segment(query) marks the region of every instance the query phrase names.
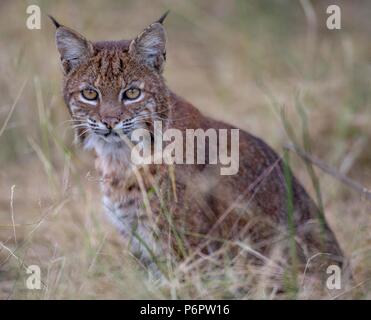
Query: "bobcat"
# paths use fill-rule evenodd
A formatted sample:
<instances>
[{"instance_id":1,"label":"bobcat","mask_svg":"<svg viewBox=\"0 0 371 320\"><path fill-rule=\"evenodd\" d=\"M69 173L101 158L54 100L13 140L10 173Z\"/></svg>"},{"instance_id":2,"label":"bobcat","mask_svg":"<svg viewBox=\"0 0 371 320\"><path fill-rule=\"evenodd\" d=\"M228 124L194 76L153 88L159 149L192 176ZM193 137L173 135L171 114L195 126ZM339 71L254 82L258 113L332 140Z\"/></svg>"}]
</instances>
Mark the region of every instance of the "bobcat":
<instances>
[{"instance_id":1,"label":"bobcat","mask_svg":"<svg viewBox=\"0 0 371 320\"><path fill-rule=\"evenodd\" d=\"M145 166L133 166L130 160L130 147L126 140L136 128L144 128L153 133L155 120L162 120L164 129L175 128L183 132L187 129L225 129L229 131L234 127L202 115L195 107L171 91L166 84L162 74L166 58L164 21L166 14L131 40L91 42L75 31L60 24L51 17L56 27L56 43L64 73L63 90L64 99L75 125L77 139L88 149L96 150L96 167L102 178L103 204L109 216L128 241L131 251L147 265L154 268L153 261L160 260L170 251L180 260L190 254L211 254L227 244L231 257L236 252L235 243L245 243L251 247L249 257L259 265L263 265L276 244L282 244L284 260L296 263L300 270L309 269L323 274L328 264L342 265L343 256L335 237L325 220L320 218L320 211L295 177L291 175L290 188L283 160L262 140L240 129L239 144L239 170L237 175L220 175L217 165L203 164L175 165L153 164ZM289 193L291 189L292 210L289 210ZM294 244L295 258L292 254L292 240Z\"/></svg>"}]
</instances>

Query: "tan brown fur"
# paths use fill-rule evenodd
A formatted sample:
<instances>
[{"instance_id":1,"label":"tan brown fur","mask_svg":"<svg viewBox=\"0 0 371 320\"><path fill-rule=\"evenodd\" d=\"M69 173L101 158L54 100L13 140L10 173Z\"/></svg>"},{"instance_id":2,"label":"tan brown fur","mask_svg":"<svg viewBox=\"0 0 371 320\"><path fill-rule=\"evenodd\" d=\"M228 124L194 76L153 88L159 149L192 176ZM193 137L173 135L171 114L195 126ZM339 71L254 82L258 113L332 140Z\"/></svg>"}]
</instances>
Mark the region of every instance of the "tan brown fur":
<instances>
[{"instance_id":1,"label":"tan brown fur","mask_svg":"<svg viewBox=\"0 0 371 320\"><path fill-rule=\"evenodd\" d=\"M289 252L287 202L287 190L284 174L283 162L273 150L260 139L244 131L240 130L240 163L238 175L220 176L218 166L212 165L151 165L135 172L130 164L128 147L118 139L108 142L101 138L89 143L91 132L84 127L77 128L77 135L83 144L95 149L97 156L97 169L103 177L102 188L106 208L125 237L131 241L133 252L148 264L155 258L160 259L170 251L177 253L180 259L185 258L184 248L179 248L178 237L182 239L187 253L197 252L201 254L210 253L218 249L225 241L247 241L252 248L263 255L269 256L274 244L283 243L286 260L292 262ZM144 119L139 126L153 130L153 120L162 119L164 128L176 128L184 131L191 128L233 129L230 125L205 117L192 105L169 90L161 74L165 58L164 32L161 23L157 22L148 27L142 34L132 41L89 42L75 32L72 34L83 44L81 61L70 62L64 56L63 45L59 41L66 41L64 31L58 31L67 27L57 26L57 44L60 51L65 74L63 87L64 97L73 119L80 123L89 117L97 122L106 121L121 122L141 114ZM318 217L319 210L298 181L293 177L294 218L296 246L299 268L303 270L308 260L319 252L329 254L312 268L324 274L324 261L341 265L342 254L335 237L325 222L322 233ZM134 81L143 86L145 99L126 107L117 99L121 89ZM82 83L89 83L100 91L102 99L94 108L78 101ZM156 37L155 57L148 56L150 63L138 44L147 45L145 37ZM138 181L138 172L143 180L144 191ZM149 250L143 247L140 240L146 240ZM144 207L147 196L150 206ZM235 250L231 244L231 253Z\"/></svg>"}]
</instances>

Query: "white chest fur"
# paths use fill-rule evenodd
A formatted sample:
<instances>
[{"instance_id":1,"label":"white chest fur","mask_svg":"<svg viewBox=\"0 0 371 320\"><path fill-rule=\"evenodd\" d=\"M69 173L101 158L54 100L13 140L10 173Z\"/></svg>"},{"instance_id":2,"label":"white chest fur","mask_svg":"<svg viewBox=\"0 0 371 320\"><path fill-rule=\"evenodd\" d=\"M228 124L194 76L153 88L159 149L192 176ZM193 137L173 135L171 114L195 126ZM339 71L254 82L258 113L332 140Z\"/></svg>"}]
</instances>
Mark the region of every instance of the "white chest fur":
<instances>
[{"instance_id":1,"label":"white chest fur","mask_svg":"<svg viewBox=\"0 0 371 320\"><path fill-rule=\"evenodd\" d=\"M126 239L133 254L146 264L152 264L153 255L158 253L158 246L156 242L153 230L150 226L145 212L144 212L141 198L125 187L128 177L127 173L130 169L129 156L128 150L126 146L109 146L102 144L97 144L95 147L99 162L99 169L102 173L102 181L101 185L103 196L103 205L109 219ZM118 179L116 188L109 183L116 179Z\"/></svg>"}]
</instances>

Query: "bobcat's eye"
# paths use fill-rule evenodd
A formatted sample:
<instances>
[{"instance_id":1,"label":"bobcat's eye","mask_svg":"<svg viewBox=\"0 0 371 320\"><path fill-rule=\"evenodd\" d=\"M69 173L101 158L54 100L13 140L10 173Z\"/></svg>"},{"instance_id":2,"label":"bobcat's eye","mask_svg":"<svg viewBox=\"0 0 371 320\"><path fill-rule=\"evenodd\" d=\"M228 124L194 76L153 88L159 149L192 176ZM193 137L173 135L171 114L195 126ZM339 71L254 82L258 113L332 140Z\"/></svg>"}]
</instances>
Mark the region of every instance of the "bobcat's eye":
<instances>
[{"instance_id":1,"label":"bobcat's eye","mask_svg":"<svg viewBox=\"0 0 371 320\"><path fill-rule=\"evenodd\" d=\"M87 100L91 100L89 101L96 100L98 97L98 92L93 89L85 89L81 91L81 93L82 97L86 99Z\"/></svg>"},{"instance_id":2,"label":"bobcat's eye","mask_svg":"<svg viewBox=\"0 0 371 320\"><path fill-rule=\"evenodd\" d=\"M129 88L131 89L127 89L123 94L123 99L126 100L133 100L137 99L140 95L141 94L141 90L138 88Z\"/></svg>"}]
</instances>

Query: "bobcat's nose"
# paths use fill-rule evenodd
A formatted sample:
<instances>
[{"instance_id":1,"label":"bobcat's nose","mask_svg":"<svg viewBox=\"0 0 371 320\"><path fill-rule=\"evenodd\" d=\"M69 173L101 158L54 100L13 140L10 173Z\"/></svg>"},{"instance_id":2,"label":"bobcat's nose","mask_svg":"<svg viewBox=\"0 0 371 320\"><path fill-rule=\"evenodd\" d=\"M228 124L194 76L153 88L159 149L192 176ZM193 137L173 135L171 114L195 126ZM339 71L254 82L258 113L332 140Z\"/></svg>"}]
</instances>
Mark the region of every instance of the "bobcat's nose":
<instances>
[{"instance_id":1,"label":"bobcat's nose","mask_svg":"<svg viewBox=\"0 0 371 320\"><path fill-rule=\"evenodd\" d=\"M105 117L101 119L101 121L107 128L108 129L113 129L119 122L119 120L117 118L113 117Z\"/></svg>"}]
</instances>

